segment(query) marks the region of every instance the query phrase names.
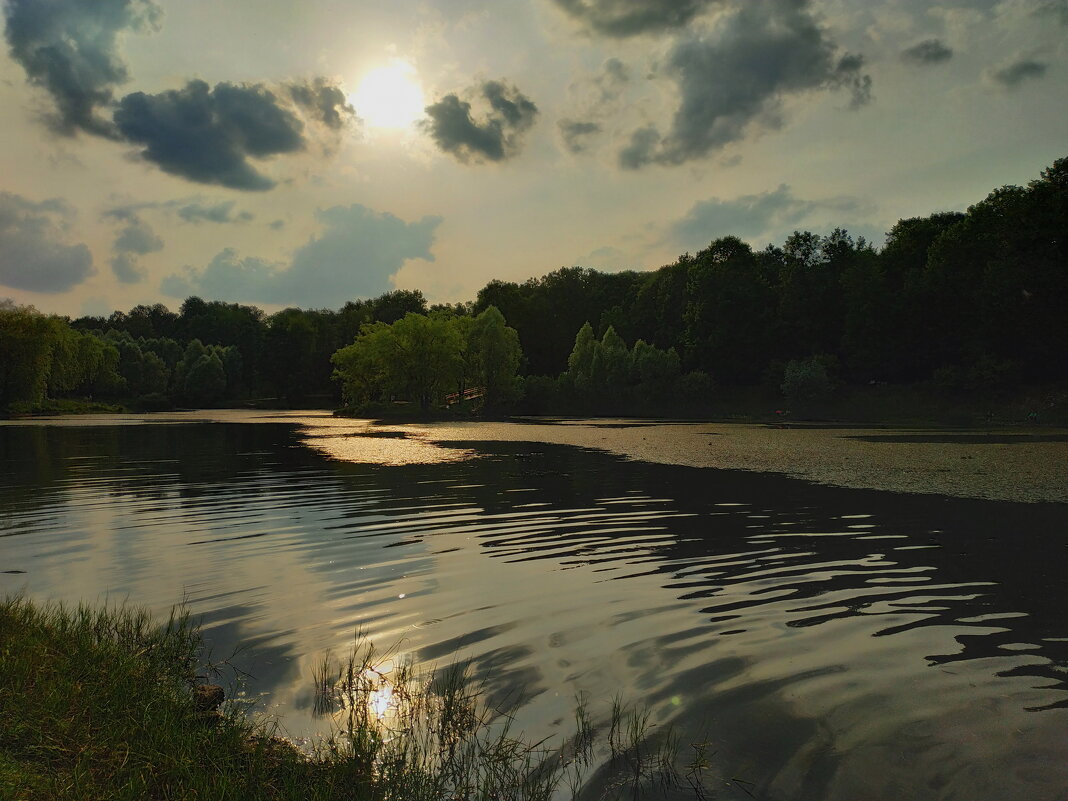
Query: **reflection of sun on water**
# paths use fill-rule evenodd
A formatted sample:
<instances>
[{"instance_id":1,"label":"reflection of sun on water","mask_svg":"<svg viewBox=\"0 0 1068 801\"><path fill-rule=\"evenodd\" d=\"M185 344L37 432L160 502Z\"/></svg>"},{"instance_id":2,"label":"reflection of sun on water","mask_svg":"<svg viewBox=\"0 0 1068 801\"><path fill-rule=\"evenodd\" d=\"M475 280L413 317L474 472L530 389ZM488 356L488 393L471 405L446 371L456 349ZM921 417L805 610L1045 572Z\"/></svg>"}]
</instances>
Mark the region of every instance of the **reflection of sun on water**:
<instances>
[{"instance_id":1,"label":"reflection of sun on water","mask_svg":"<svg viewBox=\"0 0 1068 801\"><path fill-rule=\"evenodd\" d=\"M362 78L358 87L349 98L358 116L370 126L378 128L408 128L424 115L425 100L413 68L407 63L397 60L386 66L375 68Z\"/></svg>"},{"instance_id":2,"label":"reflection of sun on water","mask_svg":"<svg viewBox=\"0 0 1068 801\"><path fill-rule=\"evenodd\" d=\"M372 426L368 421L336 420L325 421L304 420L304 444L315 449L330 458L342 461L383 465L432 464L462 461L476 457L476 452L468 449L449 448L437 444L427 438L427 432L411 426L401 427Z\"/></svg>"},{"instance_id":3,"label":"reflection of sun on water","mask_svg":"<svg viewBox=\"0 0 1068 801\"><path fill-rule=\"evenodd\" d=\"M385 719L391 710L395 707L393 689L392 685L385 681L382 685L370 693L368 697L368 707L373 717L381 721Z\"/></svg>"}]
</instances>

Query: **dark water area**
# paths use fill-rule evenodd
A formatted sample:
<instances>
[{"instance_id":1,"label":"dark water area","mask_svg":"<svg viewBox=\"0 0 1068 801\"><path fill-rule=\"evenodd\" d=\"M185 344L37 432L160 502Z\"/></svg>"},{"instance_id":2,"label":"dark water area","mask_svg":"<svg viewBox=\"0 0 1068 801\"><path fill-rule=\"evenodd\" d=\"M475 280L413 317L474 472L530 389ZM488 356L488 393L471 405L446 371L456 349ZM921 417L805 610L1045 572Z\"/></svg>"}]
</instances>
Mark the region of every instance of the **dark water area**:
<instances>
[{"instance_id":1,"label":"dark water area","mask_svg":"<svg viewBox=\"0 0 1068 801\"><path fill-rule=\"evenodd\" d=\"M226 656L254 677L242 686L295 737L330 727L312 708L311 668L327 650L343 656L357 627L381 646L397 645L398 657L433 666L470 659L472 674L494 704L518 704L518 723L534 735L568 734L577 693L587 697L596 722L604 723L613 694L651 709L655 722L675 724L683 742L709 741L721 798L811 799L1068 799L1068 622L1064 584L1068 569L1068 505L1055 503L1017 503L821 486L779 475L644 463L576 447L518 442L456 443L476 457L447 463L389 466L333 461L308 448L292 424L200 424L0 428L0 592L25 591L32 599L128 600L163 612L182 599L201 620L215 656Z\"/></svg>"}]
</instances>

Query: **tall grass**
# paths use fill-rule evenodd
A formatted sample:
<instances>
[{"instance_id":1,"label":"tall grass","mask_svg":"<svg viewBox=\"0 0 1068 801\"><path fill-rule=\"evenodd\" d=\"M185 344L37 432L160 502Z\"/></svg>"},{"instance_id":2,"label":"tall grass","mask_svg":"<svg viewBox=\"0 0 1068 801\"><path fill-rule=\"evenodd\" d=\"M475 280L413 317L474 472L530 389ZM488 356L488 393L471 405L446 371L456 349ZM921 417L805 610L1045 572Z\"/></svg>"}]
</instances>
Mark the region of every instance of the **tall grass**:
<instances>
[{"instance_id":1,"label":"tall grass","mask_svg":"<svg viewBox=\"0 0 1068 801\"><path fill-rule=\"evenodd\" d=\"M511 710L488 707L464 664L425 674L359 637L347 660L324 658L314 670L315 710L335 717L337 731L306 753L275 737L271 723L228 702L217 715L198 708L195 689L205 676L201 635L185 613L177 611L159 624L137 609L39 606L18 597L0 601L0 798L33 801L175 799L417 801L546 801L570 798L632 798L676 795L680 789L696 798L709 798L702 775L709 765L704 750L680 773L678 737L668 728L653 733L649 713L615 701L608 721L597 727L584 696L576 700L575 733L564 742L532 741L517 732Z\"/></svg>"}]
</instances>

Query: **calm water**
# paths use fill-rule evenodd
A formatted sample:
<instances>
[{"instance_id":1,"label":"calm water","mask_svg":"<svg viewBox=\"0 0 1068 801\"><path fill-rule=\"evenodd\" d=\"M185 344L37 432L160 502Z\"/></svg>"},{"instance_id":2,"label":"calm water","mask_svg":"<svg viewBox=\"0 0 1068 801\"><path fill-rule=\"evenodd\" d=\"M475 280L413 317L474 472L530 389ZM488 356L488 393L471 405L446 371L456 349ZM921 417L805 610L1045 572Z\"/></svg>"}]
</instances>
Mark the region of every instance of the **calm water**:
<instances>
[{"instance_id":1,"label":"calm water","mask_svg":"<svg viewBox=\"0 0 1068 801\"><path fill-rule=\"evenodd\" d=\"M478 440L477 426L443 448L396 431L336 433L324 449L291 422L112 425L0 427L0 593L23 589L33 598L124 599L164 611L183 598L201 618L215 657L225 657L255 677L246 685L295 737L325 730L330 722L312 714L311 669L325 651L346 654L358 627L380 646L398 644L400 658L441 665L465 658L494 701L520 704L519 725L534 737L570 731L575 695L585 693L596 720L606 718L613 693L650 706L658 722L674 721L686 741L709 740L720 776L743 778L754 797L770 799L1067 799L1068 787L1068 618L1065 614L1068 505L959 498L824 486L780 475L649 463L562 444ZM719 798L748 798L736 782L721 788ZM362 463L340 461L346 440Z\"/></svg>"}]
</instances>

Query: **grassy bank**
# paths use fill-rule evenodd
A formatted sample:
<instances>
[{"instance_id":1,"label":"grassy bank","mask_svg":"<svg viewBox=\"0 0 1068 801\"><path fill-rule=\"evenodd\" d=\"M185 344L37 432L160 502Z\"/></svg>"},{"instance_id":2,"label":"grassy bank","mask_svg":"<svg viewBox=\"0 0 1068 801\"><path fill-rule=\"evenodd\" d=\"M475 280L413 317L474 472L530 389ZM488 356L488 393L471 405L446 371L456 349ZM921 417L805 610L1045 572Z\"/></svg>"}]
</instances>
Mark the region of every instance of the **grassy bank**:
<instances>
[{"instance_id":1,"label":"grassy bank","mask_svg":"<svg viewBox=\"0 0 1068 801\"><path fill-rule=\"evenodd\" d=\"M30 801L179 799L417 801L444 799L543 799L581 795L581 786L597 786L597 797L629 797L643 790L692 788L695 797L702 797L703 752L685 771L676 770L678 742L666 730L652 738L647 716L615 705L592 777L598 731L582 703L576 715L576 733L563 744L531 743L511 731L508 716L483 706L459 668L421 677L402 667L387 676L375 669L382 657L365 644L343 663L324 660L314 677L317 708L339 720L338 732L307 754L274 737L269 721L247 715L228 701L217 712L204 703L201 636L187 616L176 613L160 625L135 609L41 606L17 598L0 601L0 798Z\"/></svg>"},{"instance_id":2,"label":"grassy bank","mask_svg":"<svg viewBox=\"0 0 1068 801\"><path fill-rule=\"evenodd\" d=\"M16 402L0 410L0 417L21 417L25 416L114 413L124 413L128 409L120 404L99 402L88 400L66 399L47 399L39 403Z\"/></svg>"}]
</instances>

